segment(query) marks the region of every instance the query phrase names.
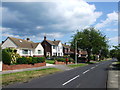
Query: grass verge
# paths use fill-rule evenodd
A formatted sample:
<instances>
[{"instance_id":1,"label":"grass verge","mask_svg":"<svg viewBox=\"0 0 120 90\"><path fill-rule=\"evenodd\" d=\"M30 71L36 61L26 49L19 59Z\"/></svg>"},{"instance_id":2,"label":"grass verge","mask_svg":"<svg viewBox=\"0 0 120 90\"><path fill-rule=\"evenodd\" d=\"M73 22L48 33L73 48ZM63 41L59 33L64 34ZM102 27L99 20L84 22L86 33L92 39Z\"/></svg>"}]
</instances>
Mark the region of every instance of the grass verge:
<instances>
[{"instance_id":1,"label":"grass verge","mask_svg":"<svg viewBox=\"0 0 120 90\"><path fill-rule=\"evenodd\" d=\"M53 60L46 60L45 59L46 63L53 64L56 62Z\"/></svg>"},{"instance_id":2,"label":"grass verge","mask_svg":"<svg viewBox=\"0 0 120 90\"><path fill-rule=\"evenodd\" d=\"M78 64L68 65L68 67L72 67L72 68L84 66L89 65L85 63L80 63Z\"/></svg>"},{"instance_id":3,"label":"grass verge","mask_svg":"<svg viewBox=\"0 0 120 90\"><path fill-rule=\"evenodd\" d=\"M51 74L56 72L61 71L61 70L54 68L47 68L45 69L36 70L28 71L19 72L15 73L5 74L2 75L2 84L3 86L11 84L18 82L26 82L32 79L32 78L39 77L45 75Z\"/></svg>"}]
</instances>

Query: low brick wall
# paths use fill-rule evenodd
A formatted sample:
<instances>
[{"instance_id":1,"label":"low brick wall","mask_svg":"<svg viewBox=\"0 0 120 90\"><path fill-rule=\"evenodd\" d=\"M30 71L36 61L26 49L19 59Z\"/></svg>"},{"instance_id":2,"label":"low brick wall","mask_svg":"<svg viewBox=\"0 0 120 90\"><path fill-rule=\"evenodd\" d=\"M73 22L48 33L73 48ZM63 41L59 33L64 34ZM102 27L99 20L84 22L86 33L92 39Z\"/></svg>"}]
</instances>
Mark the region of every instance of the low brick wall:
<instances>
[{"instance_id":1,"label":"low brick wall","mask_svg":"<svg viewBox=\"0 0 120 90\"><path fill-rule=\"evenodd\" d=\"M61 62L55 61L55 64L66 64L65 62ZM72 62L68 62L67 64L75 64Z\"/></svg>"},{"instance_id":2,"label":"low brick wall","mask_svg":"<svg viewBox=\"0 0 120 90\"><path fill-rule=\"evenodd\" d=\"M12 70L19 69L32 68L37 67L46 66L46 62L42 63L37 63L33 65L31 64L25 64L13 65L8 65L4 64L3 63L2 68L3 72L5 70Z\"/></svg>"}]
</instances>

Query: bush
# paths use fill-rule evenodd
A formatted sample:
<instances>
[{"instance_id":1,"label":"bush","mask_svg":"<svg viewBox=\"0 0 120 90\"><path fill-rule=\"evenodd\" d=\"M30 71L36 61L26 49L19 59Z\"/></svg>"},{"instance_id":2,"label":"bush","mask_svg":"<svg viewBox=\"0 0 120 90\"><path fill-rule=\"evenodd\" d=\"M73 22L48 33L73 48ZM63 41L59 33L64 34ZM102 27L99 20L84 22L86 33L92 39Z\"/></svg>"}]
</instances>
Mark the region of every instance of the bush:
<instances>
[{"instance_id":1,"label":"bush","mask_svg":"<svg viewBox=\"0 0 120 90\"><path fill-rule=\"evenodd\" d=\"M2 50L2 60L4 64L8 64L9 66L11 63L12 59L10 55L6 50Z\"/></svg>"},{"instance_id":2,"label":"bush","mask_svg":"<svg viewBox=\"0 0 120 90\"><path fill-rule=\"evenodd\" d=\"M37 63L41 63L45 62L45 57L37 57Z\"/></svg>"},{"instance_id":3,"label":"bush","mask_svg":"<svg viewBox=\"0 0 120 90\"><path fill-rule=\"evenodd\" d=\"M60 62L65 62L67 60L64 58L57 58L57 61Z\"/></svg>"},{"instance_id":4,"label":"bush","mask_svg":"<svg viewBox=\"0 0 120 90\"><path fill-rule=\"evenodd\" d=\"M18 58L17 61L18 64L30 64L41 63L45 62L45 57L20 57L22 58Z\"/></svg>"},{"instance_id":5,"label":"bush","mask_svg":"<svg viewBox=\"0 0 120 90\"><path fill-rule=\"evenodd\" d=\"M17 64L28 64L29 62L28 58L24 57L19 58L17 60Z\"/></svg>"}]
</instances>

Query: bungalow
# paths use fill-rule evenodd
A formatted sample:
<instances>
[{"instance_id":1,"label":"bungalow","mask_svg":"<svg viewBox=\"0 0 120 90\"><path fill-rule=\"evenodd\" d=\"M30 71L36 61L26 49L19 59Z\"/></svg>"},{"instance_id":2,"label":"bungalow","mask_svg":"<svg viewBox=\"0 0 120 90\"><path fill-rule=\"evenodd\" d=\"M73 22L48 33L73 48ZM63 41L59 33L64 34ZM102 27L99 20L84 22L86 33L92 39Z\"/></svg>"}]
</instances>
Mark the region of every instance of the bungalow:
<instances>
[{"instance_id":1,"label":"bungalow","mask_svg":"<svg viewBox=\"0 0 120 90\"><path fill-rule=\"evenodd\" d=\"M41 44L42 44L42 45L44 49L44 54L47 58L48 55L49 57L52 56L63 56L63 47L61 41L59 40L56 41L55 39L54 41L48 40L47 41L46 36L44 36L44 39Z\"/></svg>"},{"instance_id":2,"label":"bungalow","mask_svg":"<svg viewBox=\"0 0 120 90\"><path fill-rule=\"evenodd\" d=\"M41 44L42 43L35 43L29 40L31 39L27 38L26 40L10 37L8 37L2 44L2 46L1 44L2 49L9 48L15 48L16 49L18 54L21 56L29 56L40 57L44 56L44 50Z\"/></svg>"}]
</instances>

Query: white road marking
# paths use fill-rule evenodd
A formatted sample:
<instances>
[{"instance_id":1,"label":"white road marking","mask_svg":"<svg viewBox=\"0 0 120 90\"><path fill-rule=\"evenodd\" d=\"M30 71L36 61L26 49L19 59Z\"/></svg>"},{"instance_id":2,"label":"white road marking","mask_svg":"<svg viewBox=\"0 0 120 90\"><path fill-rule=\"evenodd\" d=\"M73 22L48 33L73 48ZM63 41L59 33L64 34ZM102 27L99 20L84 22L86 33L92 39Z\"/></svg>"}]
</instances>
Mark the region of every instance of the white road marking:
<instances>
[{"instance_id":1,"label":"white road marking","mask_svg":"<svg viewBox=\"0 0 120 90\"><path fill-rule=\"evenodd\" d=\"M94 67L90 68L92 69L96 68Z\"/></svg>"},{"instance_id":2,"label":"white road marking","mask_svg":"<svg viewBox=\"0 0 120 90\"><path fill-rule=\"evenodd\" d=\"M77 75L77 76L69 80L63 84L61 85L66 85L68 83L79 77L81 75Z\"/></svg>"},{"instance_id":3,"label":"white road marking","mask_svg":"<svg viewBox=\"0 0 120 90\"><path fill-rule=\"evenodd\" d=\"M96 66L98 66L97 64Z\"/></svg>"},{"instance_id":4,"label":"white road marking","mask_svg":"<svg viewBox=\"0 0 120 90\"><path fill-rule=\"evenodd\" d=\"M87 71L83 72L84 75L86 73L91 70L85 70Z\"/></svg>"}]
</instances>

